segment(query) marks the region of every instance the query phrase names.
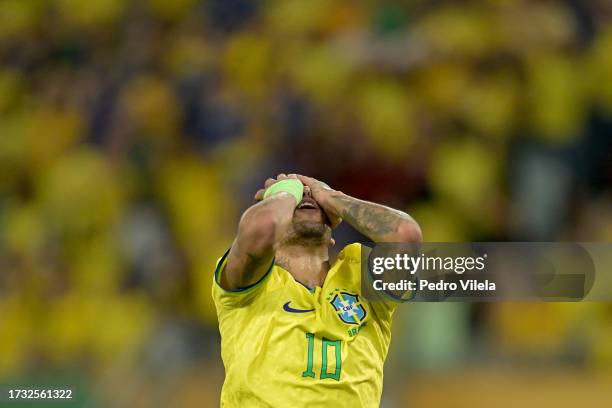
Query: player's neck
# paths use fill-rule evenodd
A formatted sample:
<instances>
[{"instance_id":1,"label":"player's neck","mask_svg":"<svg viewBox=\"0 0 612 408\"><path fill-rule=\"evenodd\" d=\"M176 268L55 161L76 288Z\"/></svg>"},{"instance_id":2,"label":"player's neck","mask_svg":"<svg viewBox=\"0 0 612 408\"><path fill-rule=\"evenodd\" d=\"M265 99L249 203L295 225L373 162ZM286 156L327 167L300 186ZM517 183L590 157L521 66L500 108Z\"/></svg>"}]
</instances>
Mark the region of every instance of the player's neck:
<instances>
[{"instance_id":1,"label":"player's neck","mask_svg":"<svg viewBox=\"0 0 612 408\"><path fill-rule=\"evenodd\" d=\"M275 263L291 273L295 280L310 288L317 286L322 286L329 269L329 252L327 246L315 246L311 247L297 246L283 246L276 251L275 258Z\"/></svg>"}]
</instances>

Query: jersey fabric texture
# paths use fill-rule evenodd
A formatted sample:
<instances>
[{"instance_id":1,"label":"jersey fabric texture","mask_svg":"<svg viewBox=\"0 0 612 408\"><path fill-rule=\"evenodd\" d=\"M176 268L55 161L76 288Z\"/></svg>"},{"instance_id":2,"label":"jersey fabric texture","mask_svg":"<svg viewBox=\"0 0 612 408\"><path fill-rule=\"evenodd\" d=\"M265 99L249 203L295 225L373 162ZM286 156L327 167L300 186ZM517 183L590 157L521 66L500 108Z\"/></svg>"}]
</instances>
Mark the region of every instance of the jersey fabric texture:
<instances>
[{"instance_id":1,"label":"jersey fabric texture","mask_svg":"<svg viewBox=\"0 0 612 408\"><path fill-rule=\"evenodd\" d=\"M390 342L392 316L396 304L389 302L366 302L361 295L361 244L355 243L345 247L331 267L322 286L310 289L295 280L289 272L273 262L266 274L255 284L239 290L224 290L219 283L229 251L217 263L212 292L218 318L222 342L221 347L226 376L221 395L221 407L320 407L327 406L378 407L382 391L384 363Z\"/></svg>"}]
</instances>

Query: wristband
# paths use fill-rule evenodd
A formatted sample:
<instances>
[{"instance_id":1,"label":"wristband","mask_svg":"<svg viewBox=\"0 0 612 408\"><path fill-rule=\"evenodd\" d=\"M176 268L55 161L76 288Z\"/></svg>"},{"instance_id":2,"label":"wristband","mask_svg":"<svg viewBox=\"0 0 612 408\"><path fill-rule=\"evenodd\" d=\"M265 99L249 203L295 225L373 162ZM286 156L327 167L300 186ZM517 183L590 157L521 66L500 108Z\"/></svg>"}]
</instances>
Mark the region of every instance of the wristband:
<instances>
[{"instance_id":1,"label":"wristband","mask_svg":"<svg viewBox=\"0 0 612 408\"><path fill-rule=\"evenodd\" d=\"M265 190L264 199L272 195L282 192L286 192L292 195L296 200L296 206L302 201L304 186L299 180L295 179L285 179L277 182Z\"/></svg>"}]
</instances>

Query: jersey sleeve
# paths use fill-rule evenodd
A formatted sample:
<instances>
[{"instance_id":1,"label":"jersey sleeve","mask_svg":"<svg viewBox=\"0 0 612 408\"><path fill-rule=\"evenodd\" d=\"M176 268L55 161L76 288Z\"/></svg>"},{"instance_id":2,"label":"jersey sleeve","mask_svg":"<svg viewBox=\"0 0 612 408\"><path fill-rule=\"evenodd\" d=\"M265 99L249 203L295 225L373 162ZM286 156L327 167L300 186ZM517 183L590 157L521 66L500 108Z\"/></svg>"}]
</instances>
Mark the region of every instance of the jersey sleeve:
<instances>
[{"instance_id":1,"label":"jersey sleeve","mask_svg":"<svg viewBox=\"0 0 612 408\"><path fill-rule=\"evenodd\" d=\"M399 303L393 300L388 296L379 292L374 292L371 285L372 281L367 271L367 263L371 248L365 245L355 243L346 247L344 251L349 250L348 256L354 258L356 262L359 262L359 270L362 294L364 294L373 312L375 318L382 324L390 326L393 314Z\"/></svg>"},{"instance_id":2,"label":"jersey sleeve","mask_svg":"<svg viewBox=\"0 0 612 408\"><path fill-rule=\"evenodd\" d=\"M231 248L217 261L213 278L212 294L215 305L219 311L220 308L233 308L246 306L255 300L263 290L266 284L274 266L274 258L266 272L256 283L242 288L232 289L226 289L221 286L221 275L224 271L227 263L227 259Z\"/></svg>"}]
</instances>

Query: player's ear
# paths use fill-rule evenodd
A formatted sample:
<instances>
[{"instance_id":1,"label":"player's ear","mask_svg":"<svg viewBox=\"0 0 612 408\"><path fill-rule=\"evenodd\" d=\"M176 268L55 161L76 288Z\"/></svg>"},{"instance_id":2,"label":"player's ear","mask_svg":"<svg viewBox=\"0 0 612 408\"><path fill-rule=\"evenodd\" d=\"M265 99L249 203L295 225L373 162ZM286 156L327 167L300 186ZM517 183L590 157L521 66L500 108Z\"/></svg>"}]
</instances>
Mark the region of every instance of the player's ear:
<instances>
[{"instance_id":1,"label":"player's ear","mask_svg":"<svg viewBox=\"0 0 612 408\"><path fill-rule=\"evenodd\" d=\"M335 244L336 243L334 238L330 238L329 247L333 247Z\"/></svg>"}]
</instances>

